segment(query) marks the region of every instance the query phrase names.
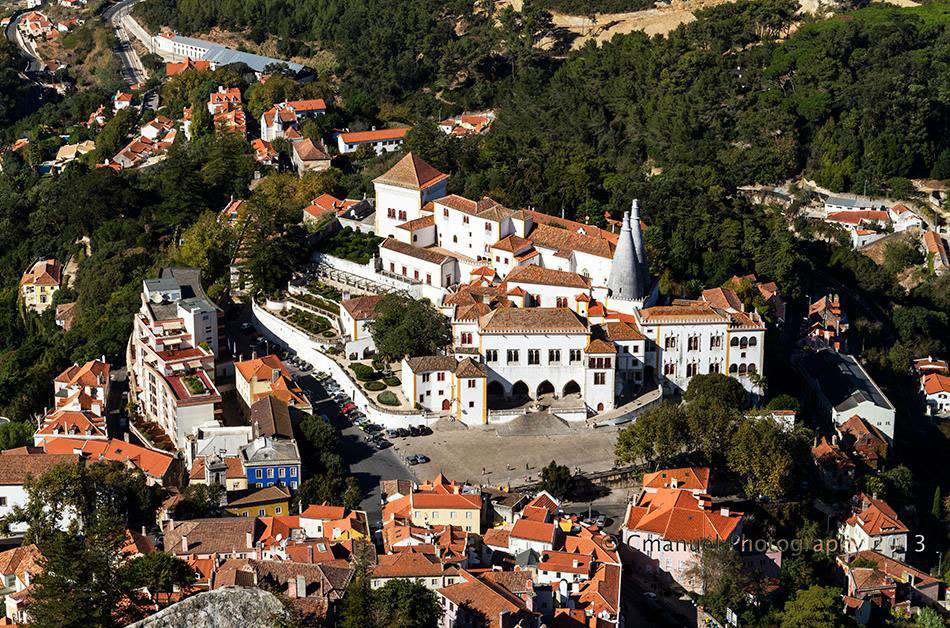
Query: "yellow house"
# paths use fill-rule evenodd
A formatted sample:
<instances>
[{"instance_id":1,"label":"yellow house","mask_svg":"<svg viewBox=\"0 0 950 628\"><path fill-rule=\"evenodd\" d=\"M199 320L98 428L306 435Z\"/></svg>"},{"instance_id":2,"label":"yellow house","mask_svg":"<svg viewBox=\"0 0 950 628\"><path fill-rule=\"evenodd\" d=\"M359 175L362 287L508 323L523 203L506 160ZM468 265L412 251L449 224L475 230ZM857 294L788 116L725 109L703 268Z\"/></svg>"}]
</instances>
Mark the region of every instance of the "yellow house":
<instances>
[{"instance_id":1,"label":"yellow house","mask_svg":"<svg viewBox=\"0 0 950 628\"><path fill-rule=\"evenodd\" d=\"M62 277L62 265L54 259L37 261L28 272L23 274L20 283L20 294L26 308L41 313L47 309L52 303L55 292L60 288Z\"/></svg>"},{"instance_id":2,"label":"yellow house","mask_svg":"<svg viewBox=\"0 0 950 628\"><path fill-rule=\"evenodd\" d=\"M235 516L250 517L278 516L289 514L290 496L290 490L283 487L272 485L251 492L230 500L224 509Z\"/></svg>"},{"instance_id":3,"label":"yellow house","mask_svg":"<svg viewBox=\"0 0 950 628\"><path fill-rule=\"evenodd\" d=\"M312 412L312 407L300 388L293 381L291 373L276 355L269 355L264 357L235 363L235 385L238 395L243 402L245 414L249 412L254 403L269 396L273 396L287 403L289 407L298 409L308 414Z\"/></svg>"},{"instance_id":4,"label":"yellow house","mask_svg":"<svg viewBox=\"0 0 950 628\"><path fill-rule=\"evenodd\" d=\"M436 525L453 525L461 528L468 532L480 533L480 516L482 504L480 495L456 493L413 492L410 496L410 519L413 525L428 527Z\"/></svg>"}]
</instances>

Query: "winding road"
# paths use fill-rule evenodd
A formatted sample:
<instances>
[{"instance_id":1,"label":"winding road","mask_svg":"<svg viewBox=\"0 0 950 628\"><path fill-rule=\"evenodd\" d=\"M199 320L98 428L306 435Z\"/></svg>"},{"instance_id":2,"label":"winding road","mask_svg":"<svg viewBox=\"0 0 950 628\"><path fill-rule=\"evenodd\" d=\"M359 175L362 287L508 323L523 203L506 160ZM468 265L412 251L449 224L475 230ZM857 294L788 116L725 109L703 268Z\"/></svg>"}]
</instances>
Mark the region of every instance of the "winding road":
<instances>
[{"instance_id":1,"label":"winding road","mask_svg":"<svg viewBox=\"0 0 950 628\"><path fill-rule=\"evenodd\" d=\"M11 16L11 21L7 26L4 33L6 39L14 45L19 50L21 55L27 59L28 63L25 72L31 74L40 72L42 68L42 62L33 42L23 37L18 28L20 22L23 15L29 11L26 10L19 10Z\"/></svg>"}]
</instances>

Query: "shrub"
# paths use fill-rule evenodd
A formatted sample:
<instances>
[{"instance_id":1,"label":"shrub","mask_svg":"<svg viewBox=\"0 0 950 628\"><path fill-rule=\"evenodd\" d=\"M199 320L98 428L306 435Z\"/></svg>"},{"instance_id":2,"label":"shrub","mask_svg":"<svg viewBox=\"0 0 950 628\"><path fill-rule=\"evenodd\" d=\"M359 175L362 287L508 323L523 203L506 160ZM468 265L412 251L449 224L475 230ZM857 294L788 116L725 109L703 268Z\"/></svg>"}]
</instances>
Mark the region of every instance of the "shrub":
<instances>
[{"instance_id":1,"label":"shrub","mask_svg":"<svg viewBox=\"0 0 950 628\"><path fill-rule=\"evenodd\" d=\"M361 381L365 381L378 380L380 377L376 370L367 365L356 363L350 367L357 379Z\"/></svg>"},{"instance_id":2,"label":"shrub","mask_svg":"<svg viewBox=\"0 0 950 628\"><path fill-rule=\"evenodd\" d=\"M321 335L324 337L329 338L336 336L336 333L330 330L326 330L328 331L324 331Z\"/></svg>"},{"instance_id":3,"label":"shrub","mask_svg":"<svg viewBox=\"0 0 950 628\"><path fill-rule=\"evenodd\" d=\"M386 405L395 406L399 405L399 402L395 394L390 391L384 391L378 395L377 400L382 404Z\"/></svg>"},{"instance_id":4,"label":"shrub","mask_svg":"<svg viewBox=\"0 0 950 628\"><path fill-rule=\"evenodd\" d=\"M383 381L385 385L393 387L399 386L401 382L398 378L394 377L386 377Z\"/></svg>"},{"instance_id":5,"label":"shrub","mask_svg":"<svg viewBox=\"0 0 950 628\"><path fill-rule=\"evenodd\" d=\"M376 380L374 381L369 381L364 384L364 388L369 391L379 391L385 389L386 385L380 381Z\"/></svg>"}]
</instances>

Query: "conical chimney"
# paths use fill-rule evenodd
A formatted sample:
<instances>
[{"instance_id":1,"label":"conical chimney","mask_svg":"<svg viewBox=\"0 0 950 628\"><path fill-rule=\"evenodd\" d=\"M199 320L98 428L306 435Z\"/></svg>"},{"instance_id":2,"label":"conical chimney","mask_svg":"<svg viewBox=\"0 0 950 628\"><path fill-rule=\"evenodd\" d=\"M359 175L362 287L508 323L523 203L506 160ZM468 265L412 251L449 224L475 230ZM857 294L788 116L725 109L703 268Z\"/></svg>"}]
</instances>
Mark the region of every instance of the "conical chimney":
<instances>
[{"instance_id":1,"label":"conical chimney","mask_svg":"<svg viewBox=\"0 0 950 628\"><path fill-rule=\"evenodd\" d=\"M651 283L642 232L638 199L632 200L631 217L631 221L632 237L636 254L639 270L639 275L643 291L648 290Z\"/></svg>"},{"instance_id":2,"label":"conical chimney","mask_svg":"<svg viewBox=\"0 0 950 628\"><path fill-rule=\"evenodd\" d=\"M631 229L631 218L629 212L625 212L621 229L612 262L607 285L610 298L629 301L642 298L644 289L640 274L638 261Z\"/></svg>"}]
</instances>

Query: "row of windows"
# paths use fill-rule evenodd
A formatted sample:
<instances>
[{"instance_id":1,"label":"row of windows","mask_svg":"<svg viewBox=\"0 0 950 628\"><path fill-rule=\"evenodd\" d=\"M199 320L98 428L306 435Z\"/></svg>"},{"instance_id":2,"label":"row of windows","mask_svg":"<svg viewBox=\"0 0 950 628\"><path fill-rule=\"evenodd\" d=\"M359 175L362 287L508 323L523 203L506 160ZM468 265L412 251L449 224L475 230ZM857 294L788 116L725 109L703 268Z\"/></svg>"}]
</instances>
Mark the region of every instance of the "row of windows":
<instances>
[{"instance_id":1,"label":"row of windows","mask_svg":"<svg viewBox=\"0 0 950 628\"><path fill-rule=\"evenodd\" d=\"M267 478L275 478L274 468L266 468ZM278 477L286 477L287 468L282 467L278 469ZM259 479L263 478L264 469L255 469L255 477ZM290 477L297 477L297 467L290 467Z\"/></svg>"},{"instance_id":2,"label":"row of windows","mask_svg":"<svg viewBox=\"0 0 950 628\"><path fill-rule=\"evenodd\" d=\"M397 219L397 211L393 208L389 208L387 211L388 218L393 219ZM403 221L407 220L407 212L404 210L398 210L398 219Z\"/></svg>"},{"instance_id":3,"label":"row of windows","mask_svg":"<svg viewBox=\"0 0 950 628\"><path fill-rule=\"evenodd\" d=\"M664 364L663 371L664 375L670 377L675 377L677 372L677 364L674 362ZM698 363L690 363L686 365L686 377L691 377L700 374ZM721 373L721 363L715 362L709 365L708 373Z\"/></svg>"},{"instance_id":4,"label":"row of windows","mask_svg":"<svg viewBox=\"0 0 950 628\"><path fill-rule=\"evenodd\" d=\"M445 377L446 373L444 372L436 372L436 381L442 382L445 381ZM431 377L431 373L422 373L422 382L429 382Z\"/></svg>"},{"instance_id":5,"label":"row of windows","mask_svg":"<svg viewBox=\"0 0 950 628\"><path fill-rule=\"evenodd\" d=\"M492 222L484 222L484 228L486 232L492 232ZM468 215L463 214L463 224L470 224L470 219ZM449 217L449 208L443 208L443 216L447 218Z\"/></svg>"},{"instance_id":6,"label":"row of windows","mask_svg":"<svg viewBox=\"0 0 950 628\"><path fill-rule=\"evenodd\" d=\"M529 349L527 352L527 365L541 365L541 350L537 349ZM559 349L549 349L547 364L552 365L562 364L562 351ZM508 349L506 352L506 364L511 365L520 363L520 350L516 349ZM582 351L579 349L570 349L568 352L569 363L575 363L582 361ZM498 363L498 350L491 349L485 351L485 359L486 363ZM609 366L610 358L606 358L608 363L607 366L596 368L612 368ZM601 361L605 358L597 358ZM595 360L592 357L591 362Z\"/></svg>"},{"instance_id":7,"label":"row of windows","mask_svg":"<svg viewBox=\"0 0 950 628\"><path fill-rule=\"evenodd\" d=\"M733 364L729 367L729 374L735 374L742 375L756 373L756 364L740 364L739 365Z\"/></svg>"},{"instance_id":8,"label":"row of windows","mask_svg":"<svg viewBox=\"0 0 950 628\"><path fill-rule=\"evenodd\" d=\"M406 266L401 266L401 275L408 278L408 271ZM432 278L431 274L426 274L425 280L427 285L431 285L432 282ZM416 280L420 280L420 272L417 270L413 270L413 278ZM390 263L390 272L396 275L396 268L394 263ZM450 279L447 275L446 280L446 284L451 283Z\"/></svg>"}]
</instances>

